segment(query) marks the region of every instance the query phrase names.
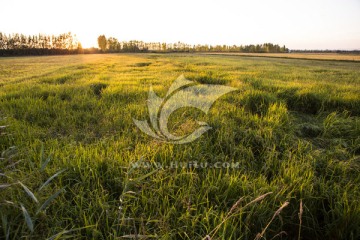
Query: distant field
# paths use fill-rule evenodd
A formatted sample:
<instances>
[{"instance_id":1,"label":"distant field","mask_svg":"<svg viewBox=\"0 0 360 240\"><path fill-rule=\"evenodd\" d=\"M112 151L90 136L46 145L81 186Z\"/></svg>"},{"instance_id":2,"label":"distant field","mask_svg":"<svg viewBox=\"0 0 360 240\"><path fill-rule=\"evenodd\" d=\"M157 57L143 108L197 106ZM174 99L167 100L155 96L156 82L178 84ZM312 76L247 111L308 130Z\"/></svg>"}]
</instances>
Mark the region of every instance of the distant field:
<instances>
[{"instance_id":1,"label":"distant field","mask_svg":"<svg viewBox=\"0 0 360 240\"><path fill-rule=\"evenodd\" d=\"M231 55L259 57L266 57L287 58L304 59L329 60L352 61L360 61L360 54L356 54L334 53L208 53L210 54L227 55Z\"/></svg>"},{"instance_id":2,"label":"distant field","mask_svg":"<svg viewBox=\"0 0 360 240\"><path fill-rule=\"evenodd\" d=\"M360 239L360 67L359 56L316 54L267 54L263 58L226 55L174 54L100 54L94 55L0 58L0 212L0 239L100 239L254 239L260 232L264 239ZM190 144L173 145L159 141L143 133L135 126L133 119L149 119L147 101L150 84L160 97L164 97L172 82L182 74L196 83L225 85L239 89L221 97L212 107L207 115L193 108L178 109L170 118L168 127L172 133L181 135L190 133L198 127L197 121L207 122L213 128ZM220 168L196 167L194 163L228 163ZM356 61L326 61L277 58L272 57L354 60ZM175 163L193 163L188 167L170 167Z\"/></svg>"}]
</instances>

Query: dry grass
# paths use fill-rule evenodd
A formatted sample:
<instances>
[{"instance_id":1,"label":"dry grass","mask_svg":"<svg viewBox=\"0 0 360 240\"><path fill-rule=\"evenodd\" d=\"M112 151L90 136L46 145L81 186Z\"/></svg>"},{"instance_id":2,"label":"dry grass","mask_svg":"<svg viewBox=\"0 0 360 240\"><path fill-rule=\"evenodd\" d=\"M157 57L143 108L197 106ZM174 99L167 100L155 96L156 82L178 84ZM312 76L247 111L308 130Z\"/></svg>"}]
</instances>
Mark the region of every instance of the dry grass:
<instances>
[{"instance_id":1,"label":"dry grass","mask_svg":"<svg viewBox=\"0 0 360 240\"><path fill-rule=\"evenodd\" d=\"M283 58L302 59L323 60L330 60L351 61L360 61L360 54L355 54L327 53L205 53L203 54L228 55L244 56L253 57L268 57Z\"/></svg>"}]
</instances>

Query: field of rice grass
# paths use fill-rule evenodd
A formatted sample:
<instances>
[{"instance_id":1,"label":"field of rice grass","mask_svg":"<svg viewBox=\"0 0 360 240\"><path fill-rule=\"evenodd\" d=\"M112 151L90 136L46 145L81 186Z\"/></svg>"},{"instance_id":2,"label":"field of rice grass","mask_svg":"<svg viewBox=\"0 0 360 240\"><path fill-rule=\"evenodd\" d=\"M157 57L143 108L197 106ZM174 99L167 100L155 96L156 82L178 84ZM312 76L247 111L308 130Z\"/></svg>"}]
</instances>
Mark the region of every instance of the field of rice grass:
<instances>
[{"instance_id":1,"label":"field of rice grass","mask_svg":"<svg viewBox=\"0 0 360 240\"><path fill-rule=\"evenodd\" d=\"M290 53L205 53L206 56L206 54L213 55L226 55L256 57L284 58L297 59L321 60L340 61L360 61L360 54L356 53L308 53L292 52Z\"/></svg>"},{"instance_id":2,"label":"field of rice grass","mask_svg":"<svg viewBox=\"0 0 360 240\"><path fill-rule=\"evenodd\" d=\"M239 56L188 54L100 54L88 55L0 58L0 239L254 239L360 239L360 62L328 61L274 58L252 58ZM182 74L188 79L201 84L216 84L230 86L238 89L219 98L207 114L192 108L179 109L171 115L168 126L171 132L181 135L188 134L198 127L196 120L206 122L213 128L192 143L175 145L159 141L141 132L132 119L148 119L147 100L150 85L159 96L164 97L172 82Z\"/></svg>"}]
</instances>

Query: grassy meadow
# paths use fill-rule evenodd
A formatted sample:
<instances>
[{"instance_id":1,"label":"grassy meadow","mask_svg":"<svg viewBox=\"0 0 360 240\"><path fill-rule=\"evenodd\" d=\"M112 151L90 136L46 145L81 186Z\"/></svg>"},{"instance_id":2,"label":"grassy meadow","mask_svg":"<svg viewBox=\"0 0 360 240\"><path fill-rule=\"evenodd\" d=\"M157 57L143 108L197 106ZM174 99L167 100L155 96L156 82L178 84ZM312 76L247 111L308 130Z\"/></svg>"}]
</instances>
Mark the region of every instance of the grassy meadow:
<instances>
[{"instance_id":1,"label":"grassy meadow","mask_svg":"<svg viewBox=\"0 0 360 240\"><path fill-rule=\"evenodd\" d=\"M287 53L238 53L234 52L232 53L205 53L203 54L218 55L231 55L238 56L259 57L282 58L299 59L320 60L326 60L355 61L360 61L360 54L354 53L301 53L297 52Z\"/></svg>"},{"instance_id":2,"label":"grassy meadow","mask_svg":"<svg viewBox=\"0 0 360 240\"><path fill-rule=\"evenodd\" d=\"M269 239L360 239L360 62L313 60L193 54L99 54L89 55L0 58L0 239ZM189 134L198 127L196 121L207 122L212 128L193 143L174 145L158 141L140 131L133 122L133 118L141 120L149 119L147 101L150 84L159 96L164 97L172 82L182 74L188 79L199 83L227 85L239 89L220 97L207 114L192 108L179 109L170 117L169 128L174 134ZM191 164L187 167L170 167L174 162L193 163L228 163L237 167L204 168Z\"/></svg>"}]
</instances>

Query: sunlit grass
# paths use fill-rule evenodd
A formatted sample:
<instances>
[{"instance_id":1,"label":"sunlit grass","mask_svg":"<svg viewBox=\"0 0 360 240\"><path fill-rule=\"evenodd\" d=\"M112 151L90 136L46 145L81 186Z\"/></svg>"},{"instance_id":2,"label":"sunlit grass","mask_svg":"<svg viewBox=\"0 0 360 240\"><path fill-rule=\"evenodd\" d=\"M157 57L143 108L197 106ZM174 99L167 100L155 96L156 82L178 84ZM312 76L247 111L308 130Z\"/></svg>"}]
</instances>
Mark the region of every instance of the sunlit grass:
<instances>
[{"instance_id":1,"label":"sunlit grass","mask_svg":"<svg viewBox=\"0 0 360 240\"><path fill-rule=\"evenodd\" d=\"M360 70L358 62L327 61L176 54L106 54L71 56L0 58L0 144L2 153L0 163L0 238L19 239L65 238L71 236L76 239L116 239L122 237L144 239L202 239L208 236L214 239L253 239L260 236L270 239L284 231L290 239L297 239L299 232L303 239L358 239L360 235L359 171L360 135ZM179 135L189 133L198 127L196 121L206 122L213 128L191 144L173 145L155 140L141 132L131 119L148 119L147 100L150 84L160 97L164 97L171 84L181 74L197 83L228 85L239 89L220 98L206 115L194 109L181 109L170 118L169 129ZM205 163L227 162L237 164L238 168L159 168L158 163L168 167L176 161ZM299 217L300 205L304 208L301 217L301 228ZM143 164L144 168L134 168L134 163Z\"/></svg>"}]
</instances>

